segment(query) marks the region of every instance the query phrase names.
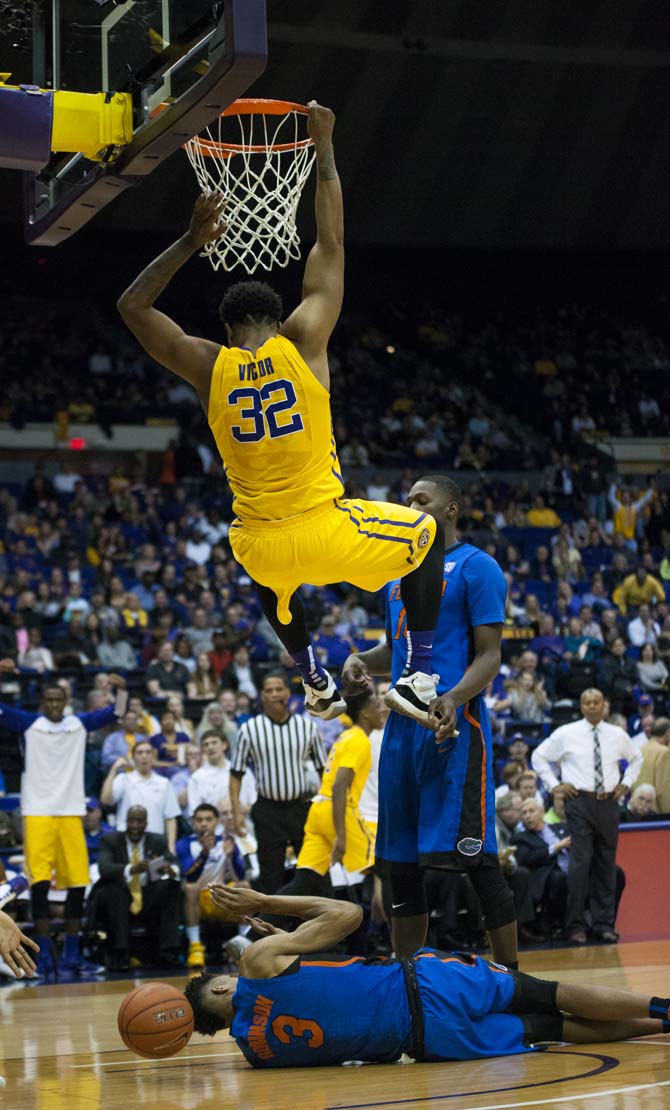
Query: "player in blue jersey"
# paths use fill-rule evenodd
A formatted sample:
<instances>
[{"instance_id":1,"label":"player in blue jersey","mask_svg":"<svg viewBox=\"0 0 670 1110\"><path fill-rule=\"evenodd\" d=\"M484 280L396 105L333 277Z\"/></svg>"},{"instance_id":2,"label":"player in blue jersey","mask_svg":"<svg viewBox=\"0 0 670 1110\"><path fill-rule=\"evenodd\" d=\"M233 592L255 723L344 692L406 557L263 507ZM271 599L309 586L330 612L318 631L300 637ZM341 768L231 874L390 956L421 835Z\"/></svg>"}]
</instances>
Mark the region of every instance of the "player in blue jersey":
<instances>
[{"instance_id":1,"label":"player in blue jersey","mask_svg":"<svg viewBox=\"0 0 670 1110\"><path fill-rule=\"evenodd\" d=\"M405 1053L420 1061L461 1060L526 1053L547 1040L586 1043L624 1039L670 1031L668 1012L670 1001L603 987L543 981L472 956L422 948L410 959L371 960L320 954L359 927L363 912L357 904L322 898L269 896L249 889L217 886L210 888L214 902L232 917L250 922L269 934L246 949L240 960L240 976L203 975L191 980L184 991L194 1011L195 1030L210 1036L227 1027L253 1067L322 1066L352 1060L392 1063ZM284 933L252 916L261 913L288 914L304 921L293 933Z\"/></svg>"},{"instance_id":2,"label":"player in blue jersey","mask_svg":"<svg viewBox=\"0 0 670 1110\"><path fill-rule=\"evenodd\" d=\"M495 806L491 731L483 691L499 671L506 592L505 577L495 560L471 544L457 541L456 527L463 496L457 484L445 476L433 473L417 481L408 494L408 505L431 514L442 525L445 539L443 594L433 644L434 667L439 673L438 695L429 708L440 722L435 732L391 712L386 724L379 767L379 816L376 844L376 863L391 884L392 932L396 957L408 956L425 944L429 922L422 867L466 871L477 893L495 959L511 967L517 967L517 927L513 898L500 867L495 830ZM387 643L348 658L343 670L343 686L353 691L366 687L372 675L401 674L407 650L405 612L396 580L387 585Z\"/></svg>"}]
</instances>

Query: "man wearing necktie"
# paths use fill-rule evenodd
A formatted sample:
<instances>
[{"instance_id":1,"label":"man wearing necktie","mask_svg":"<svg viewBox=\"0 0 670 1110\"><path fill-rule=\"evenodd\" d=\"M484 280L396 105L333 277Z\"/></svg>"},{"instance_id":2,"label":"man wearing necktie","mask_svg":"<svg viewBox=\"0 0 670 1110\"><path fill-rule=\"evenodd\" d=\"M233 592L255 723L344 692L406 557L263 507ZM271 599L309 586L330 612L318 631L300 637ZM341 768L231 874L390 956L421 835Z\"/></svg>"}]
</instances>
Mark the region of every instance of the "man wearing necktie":
<instances>
[{"instance_id":1,"label":"man wearing necktie","mask_svg":"<svg viewBox=\"0 0 670 1110\"><path fill-rule=\"evenodd\" d=\"M557 729L535 749L531 761L545 787L556 796L564 796L567 830L571 838L566 915L566 928L569 940L582 946L587 940L584 912L588 898L592 922L592 934L596 939L611 943L619 940L615 930L616 853L619 827L619 801L625 797L638 777L642 756L625 731L604 721L605 703L601 691L590 687L580 697L581 719ZM622 778L619 760L626 760L628 765ZM557 764L560 770L560 781L552 765Z\"/></svg>"},{"instance_id":2,"label":"man wearing necktie","mask_svg":"<svg viewBox=\"0 0 670 1110\"><path fill-rule=\"evenodd\" d=\"M159 966L169 967L178 966L180 903L181 894L176 857L169 852L165 836L147 832L147 812L144 806L134 805L127 812L126 830L103 836L98 856L99 880L91 892L90 915L108 935L107 970L122 971L129 966L130 929L132 925L144 925L155 940L152 944ZM157 860L157 866L149 866L152 860Z\"/></svg>"}]
</instances>

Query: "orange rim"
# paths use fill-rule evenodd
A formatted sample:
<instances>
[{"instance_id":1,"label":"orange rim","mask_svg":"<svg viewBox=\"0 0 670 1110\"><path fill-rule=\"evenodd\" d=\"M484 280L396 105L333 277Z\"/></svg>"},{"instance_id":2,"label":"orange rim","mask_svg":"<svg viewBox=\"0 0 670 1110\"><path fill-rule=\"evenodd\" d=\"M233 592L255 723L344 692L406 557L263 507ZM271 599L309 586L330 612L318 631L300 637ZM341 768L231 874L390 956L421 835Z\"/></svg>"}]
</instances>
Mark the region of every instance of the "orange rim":
<instances>
[{"instance_id":1,"label":"orange rim","mask_svg":"<svg viewBox=\"0 0 670 1110\"><path fill-rule=\"evenodd\" d=\"M258 153L294 151L313 145L311 138L284 143L267 145L263 144L253 144L249 145L216 141L196 136L190 141L204 157L226 158L239 153ZM307 115L309 110L305 105L282 100L254 98L250 99L240 99L233 102L222 112L220 116L263 115L284 115L291 112Z\"/></svg>"}]
</instances>

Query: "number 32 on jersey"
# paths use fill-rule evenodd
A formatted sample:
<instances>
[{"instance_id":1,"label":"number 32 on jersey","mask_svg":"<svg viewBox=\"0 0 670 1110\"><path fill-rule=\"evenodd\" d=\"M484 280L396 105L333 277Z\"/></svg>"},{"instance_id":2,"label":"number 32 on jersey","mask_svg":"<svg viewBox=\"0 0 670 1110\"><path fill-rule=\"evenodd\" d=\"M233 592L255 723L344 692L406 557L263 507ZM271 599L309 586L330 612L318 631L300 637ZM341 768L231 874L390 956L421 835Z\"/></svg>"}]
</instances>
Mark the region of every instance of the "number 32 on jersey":
<instances>
[{"instance_id":1,"label":"number 32 on jersey","mask_svg":"<svg viewBox=\"0 0 670 1110\"><path fill-rule=\"evenodd\" d=\"M266 382L260 389L247 386L236 388L227 395L228 406L239 407L238 416L240 423L232 425L231 432L234 439L241 443L258 442L268 435L270 439L275 439L305 430L301 413L293 411L299 402L293 383L285 378Z\"/></svg>"}]
</instances>

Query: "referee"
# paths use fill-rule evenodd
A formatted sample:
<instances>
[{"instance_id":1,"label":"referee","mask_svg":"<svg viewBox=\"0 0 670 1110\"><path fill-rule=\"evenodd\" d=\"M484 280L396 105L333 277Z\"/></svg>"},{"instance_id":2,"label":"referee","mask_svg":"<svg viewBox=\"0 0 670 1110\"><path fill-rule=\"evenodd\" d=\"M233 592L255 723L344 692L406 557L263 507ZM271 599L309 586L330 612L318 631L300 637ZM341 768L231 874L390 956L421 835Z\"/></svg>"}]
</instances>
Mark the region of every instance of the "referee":
<instances>
[{"instance_id":1,"label":"referee","mask_svg":"<svg viewBox=\"0 0 670 1110\"><path fill-rule=\"evenodd\" d=\"M297 857L300 851L312 793L307 761L311 759L320 776L326 761L325 752L315 723L290 714L288 707L290 688L286 675L275 672L264 675L261 690L262 713L244 723L238 733L231 765L230 798L236 830L239 835L245 835L246 829L240 808L241 781L250 759L253 763L259 796L251 811L258 847L257 854L260 868L259 887L263 893L272 894L283 885L286 847L291 844Z\"/></svg>"}]
</instances>

